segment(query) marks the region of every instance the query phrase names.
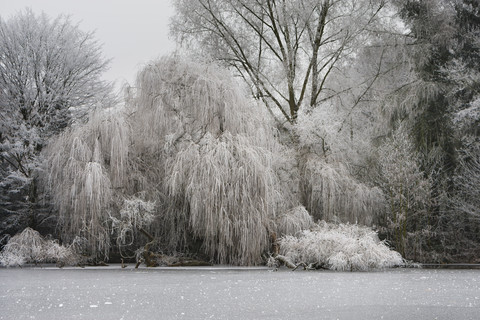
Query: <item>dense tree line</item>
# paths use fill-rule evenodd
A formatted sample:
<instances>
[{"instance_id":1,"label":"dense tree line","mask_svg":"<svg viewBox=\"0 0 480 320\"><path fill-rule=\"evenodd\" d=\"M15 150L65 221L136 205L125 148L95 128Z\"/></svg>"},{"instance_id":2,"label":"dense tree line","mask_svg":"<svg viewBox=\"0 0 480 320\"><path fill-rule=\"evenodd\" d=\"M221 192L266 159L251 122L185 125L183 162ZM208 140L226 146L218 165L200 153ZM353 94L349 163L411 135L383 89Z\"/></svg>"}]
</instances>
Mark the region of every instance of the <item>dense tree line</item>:
<instances>
[{"instance_id":1,"label":"dense tree line","mask_svg":"<svg viewBox=\"0 0 480 320\"><path fill-rule=\"evenodd\" d=\"M114 106L109 87L98 79L106 64L91 34L81 32L64 17L53 20L27 11L8 21L0 20L0 84L2 164L1 168L2 233L12 235L27 226L41 229L41 220L23 218L39 216L52 222L43 232L52 232L66 245L81 241L83 253L94 259L108 259L114 253L126 257L148 241L147 249L167 254L192 253L215 262L248 265L264 262L272 244L283 246L279 252L291 261L329 266L336 269L369 267L366 254L352 253L360 247L389 256L369 229L330 226L322 222L359 224L372 228L405 258L421 262L473 262L478 255L480 238L480 130L480 4L471 0L348 0L286 0L177 0L172 29L181 49L196 52L187 58L177 54L151 62L139 72L136 83L126 91L123 105ZM329 239L354 250L348 254L335 251L317 261L309 250L328 253L324 243ZM366 241L363 245L345 239Z\"/></svg>"}]
</instances>

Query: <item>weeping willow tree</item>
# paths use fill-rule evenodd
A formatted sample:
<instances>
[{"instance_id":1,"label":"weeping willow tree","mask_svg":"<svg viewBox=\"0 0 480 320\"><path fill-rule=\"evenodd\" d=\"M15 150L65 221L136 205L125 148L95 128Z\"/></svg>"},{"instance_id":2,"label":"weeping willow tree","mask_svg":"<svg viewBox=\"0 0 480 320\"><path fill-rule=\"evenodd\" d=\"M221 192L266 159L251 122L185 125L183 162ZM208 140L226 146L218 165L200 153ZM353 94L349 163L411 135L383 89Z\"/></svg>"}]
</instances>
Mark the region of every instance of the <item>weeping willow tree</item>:
<instances>
[{"instance_id":1,"label":"weeping willow tree","mask_svg":"<svg viewBox=\"0 0 480 320\"><path fill-rule=\"evenodd\" d=\"M94 258L108 258L110 247L111 225L108 218L112 214L119 197L126 189L129 140L127 126L121 112L108 110L94 113L86 124L67 131L58 137L48 148L48 179L47 183L52 193L58 213L60 232L63 241L70 242L77 236L85 238L88 244L86 249Z\"/></svg>"},{"instance_id":2,"label":"weeping willow tree","mask_svg":"<svg viewBox=\"0 0 480 320\"><path fill-rule=\"evenodd\" d=\"M56 140L49 152L49 181L58 209L61 229L65 240L80 234L88 240L91 254L108 256L111 241L112 223L121 219L120 211L126 199L137 197L155 204L152 213L154 217L145 228L158 239L158 248L165 252L199 251L218 263L249 265L259 263L262 255L269 247L269 234L276 231L276 212L287 212L295 203L295 196L282 190L277 169L282 165L281 147L276 143L273 129L232 77L214 65L194 63L177 57L166 57L147 65L137 76L136 87L129 89L125 109L104 111L93 115L87 124L69 131Z\"/></svg>"},{"instance_id":3,"label":"weeping willow tree","mask_svg":"<svg viewBox=\"0 0 480 320\"><path fill-rule=\"evenodd\" d=\"M345 165L339 162L335 163L328 162L312 153L307 158L303 166L303 177L302 182L304 202L312 215L317 219L321 219L326 221L358 223L366 225L372 225L373 220L381 214L385 208L385 197L382 191L376 187L371 187L359 181L353 177Z\"/></svg>"},{"instance_id":4,"label":"weeping willow tree","mask_svg":"<svg viewBox=\"0 0 480 320\"><path fill-rule=\"evenodd\" d=\"M254 264L260 262L261 255L269 246L269 232L273 231L275 213L279 208L281 192L275 171L280 151L268 122L258 111L253 109L251 102L228 73L212 65L196 64L179 59L165 58L147 66L138 74L136 94L132 97L129 108L136 111L131 127L135 135L135 154L143 158L135 161L143 175L143 188L158 195L162 200L161 211L154 232L173 248L181 249L193 239L201 242L201 250L217 262L236 264Z\"/></svg>"}]
</instances>

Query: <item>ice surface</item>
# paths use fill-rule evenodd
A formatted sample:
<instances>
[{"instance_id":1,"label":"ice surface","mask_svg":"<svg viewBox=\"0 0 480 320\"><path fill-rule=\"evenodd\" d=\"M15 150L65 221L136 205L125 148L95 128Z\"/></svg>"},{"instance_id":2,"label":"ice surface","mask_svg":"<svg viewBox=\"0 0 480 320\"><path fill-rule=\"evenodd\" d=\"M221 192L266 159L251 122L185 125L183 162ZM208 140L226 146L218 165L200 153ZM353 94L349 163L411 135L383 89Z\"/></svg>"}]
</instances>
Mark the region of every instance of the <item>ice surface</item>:
<instances>
[{"instance_id":1,"label":"ice surface","mask_svg":"<svg viewBox=\"0 0 480 320\"><path fill-rule=\"evenodd\" d=\"M46 268L0 269L0 319L219 319L480 319L480 272L476 270L435 270L405 269L371 272L294 271L282 270L275 273L263 268L174 268L136 269L114 266L106 268L70 268L66 269Z\"/></svg>"}]
</instances>

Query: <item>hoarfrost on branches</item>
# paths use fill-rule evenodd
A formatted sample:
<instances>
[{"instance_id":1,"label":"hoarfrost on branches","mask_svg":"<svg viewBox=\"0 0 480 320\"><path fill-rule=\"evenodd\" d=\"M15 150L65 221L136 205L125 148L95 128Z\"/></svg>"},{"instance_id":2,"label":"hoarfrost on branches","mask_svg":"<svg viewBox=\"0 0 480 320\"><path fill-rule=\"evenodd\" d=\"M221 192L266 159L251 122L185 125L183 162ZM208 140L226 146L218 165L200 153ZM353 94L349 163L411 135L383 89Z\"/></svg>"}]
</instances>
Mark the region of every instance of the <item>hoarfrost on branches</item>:
<instances>
[{"instance_id":1,"label":"hoarfrost on branches","mask_svg":"<svg viewBox=\"0 0 480 320\"><path fill-rule=\"evenodd\" d=\"M381 224L388 226L396 245L396 249L404 256L406 255L410 257L415 252L421 253L422 247L431 234L431 229L427 226L426 219L428 219L427 212L431 199L430 192L430 182L425 176L416 162L417 157L410 138L406 133L404 127L399 127L388 140L387 139L380 149L380 168L384 179L383 186L384 191L387 196L388 204L386 213Z\"/></svg>"},{"instance_id":2,"label":"hoarfrost on branches","mask_svg":"<svg viewBox=\"0 0 480 320\"><path fill-rule=\"evenodd\" d=\"M385 197L382 191L376 187L371 187L361 182L354 178L343 163L330 163L311 153L304 164L304 193L306 206L314 218L330 221L345 221L355 223L372 224L373 219L379 215L385 209Z\"/></svg>"},{"instance_id":3,"label":"hoarfrost on branches","mask_svg":"<svg viewBox=\"0 0 480 320\"><path fill-rule=\"evenodd\" d=\"M213 64L195 63L180 57L165 57L148 65L138 73L136 87L129 90L125 108L94 113L86 124L67 131L58 138L49 150L49 183L57 199L56 204L60 214L60 228L65 239L79 234L89 240L91 254L107 256L113 222L116 229L124 222L135 224L136 215L129 218L121 208L129 205L129 201L140 194L144 203L155 203L155 208L141 211L148 214L140 220L143 228L158 239L158 246L165 252L184 252L199 242L202 252L218 262L247 265L261 263L261 254L269 247L269 232L274 232L276 211L283 212L299 203L281 185L277 171L285 161L281 146L276 142L272 126L245 95L243 90L228 72ZM119 232L120 240L127 234Z\"/></svg>"},{"instance_id":4,"label":"hoarfrost on branches","mask_svg":"<svg viewBox=\"0 0 480 320\"><path fill-rule=\"evenodd\" d=\"M133 244L134 240L133 234L136 230L141 229L151 224L155 218L153 213L155 208L155 203L150 201L145 201L139 198L135 197L133 199L124 199L124 204L120 212L120 217L118 218L111 216L113 230L115 230L117 235L117 243L119 247Z\"/></svg>"},{"instance_id":5,"label":"hoarfrost on branches","mask_svg":"<svg viewBox=\"0 0 480 320\"><path fill-rule=\"evenodd\" d=\"M278 180L273 169L281 155L279 146L274 139L273 133L262 113L255 110L238 83L227 72L212 64L195 64L182 59L165 58L149 65L140 72L137 79L138 96L132 101L138 115L133 124L139 137L136 147L139 153L158 157L160 167L143 167L148 186L157 185L158 192L169 197L164 197L159 229L163 230L166 241L177 247L192 236L201 241L203 250L220 263L253 264L261 262L261 254L268 246L268 232L282 193L279 189ZM158 185L157 181L162 181L162 185Z\"/></svg>"},{"instance_id":6,"label":"hoarfrost on branches","mask_svg":"<svg viewBox=\"0 0 480 320\"><path fill-rule=\"evenodd\" d=\"M56 240L48 240L44 238L36 231L30 228L26 228L20 233L11 238L0 253L0 264L7 267L14 266L21 266L27 263L31 263L56 262L59 266L76 264L80 262L80 258L75 249L75 245L69 246L60 245Z\"/></svg>"},{"instance_id":7,"label":"hoarfrost on branches","mask_svg":"<svg viewBox=\"0 0 480 320\"><path fill-rule=\"evenodd\" d=\"M314 224L313 218L307 210L303 206L299 206L293 208L286 212L278 215L277 219L276 217L277 230L280 236L287 235L296 235L299 231L310 229Z\"/></svg>"},{"instance_id":8,"label":"hoarfrost on branches","mask_svg":"<svg viewBox=\"0 0 480 320\"><path fill-rule=\"evenodd\" d=\"M339 221L371 225L375 220L385 209L385 196L380 188L375 186L372 179L368 176L371 171L369 160L373 147L372 142L373 120L363 115L368 106L361 105L351 114L341 106L340 102L336 106L332 100L319 105L313 109L300 111L297 124L294 129L298 137L299 159L302 193L302 202L315 219L322 219L328 221ZM344 119L353 118L345 124Z\"/></svg>"},{"instance_id":9,"label":"hoarfrost on branches","mask_svg":"<svg viewBox=\"0 0 480 320\"><path fill-rule=\"evenodd\" d=\"M473 218L473 221L480 221L480 187L479 189L480 181L480 145L476 145L471 152L465 151L460 162L457 175L454 177L457 188L456 193L452 200L452 204L457 211L464 213Z\"/></svg>"},{"instance_id":10,"label":"hoarfrost on branches","mask_svg":"<svg viewBox=\"0 0 480 320\"><path fill-rule=\"evenodd\" d=\"M356 0L330 1L295 0L279 2L275 1L178 0L174 2L177 13L172 24L172 31L186 46L220 61L240 75L249 85L253 96L264 103L272 115L276 115L294 124L301 106L314 107L321 101L337 95L335 91L330 88L327 80L334 73L341 73L349 63L349 59L354 56L375 31L380 31L379 17L384 16L386 1L360 1Z\"/></svg>"},{"instance_id":11,"label":"hoarfrost on branches","mask_svg":"<svg viewBox=\"0 0 480 320\"><path fill-rule=\"evenodd\" d=\"M330 269L343 271L348 270L365 270L381 268L386 268L404 265L404 261L399 253L390 249L385 243L379 240L377 234L370 228L358 225L344 224L331 224L321 221L310 230L305 230L296 236L285 236L279 239L280 254L284 256L295 265L302 263L318 268L322 267Z\"/></svg>"},{"instance_id":12,"label":"hoarfrost on branches","mask_svg":"<svg viewBox=\"0 0 480 320\"><path fill-rule=\"evenodd\" d=\"M110 246L111 225L109 219L112 209L115 188L120 188L125 185L127 165L128 143L128 132L124 122L121 109L94 112L86 124L70 129L63 133L52 142L46 153L48 160L48 174L46 180L55 199L62 239L68 243L78 236L86 238L89 243L89 253L96 257L108 257Z\"/></svg>"},{"instance_id":13,"label":"hoarfrost on branches","mask_svg":"<svg viewBox=\"0 0 480 320\"><path fill-rule=\"evenodd\" d=\"M110 87L100 80L101 73L106 70L108 62L101 57L100 45L93 39L93 34L83 32L66 17L62 16L52 19L44 14L36 15L30 10L26 10L7 20L0 19L0 84L2 88L0 99L3 129L1 144L2 158L15 168L21 171L27 177L31 176L36 157L46 143L46 139L61 131L70 123L84 116L88 110L102 101L110 99Z\"/></svg>"},{"instance_id":14,"label":"hoarfrost on branches","mask_svg":"<svg viewBox=\"0 0 480 320\"><path fill-rule=\"evenodd\" d=\"M0 18L0 183L5 187L0 194L0 198L4 204L0 209L1 216L6 217L7 228L1 230L13 234L27 225L41 227L42 223L49 220L49 199L45 195L39 177L42 173L42 163L44 159L41 155L51 137L63 131L69 125L83 121L88 111L98 105L113 101L111 86L100 79L102 74L107 68L108 62L101 56L101 47L94 38L93 33L84 32L66 16L62 15L52 19L45 14L34 14L29 8L7 19Z\"/></svg>"}]
</instances>

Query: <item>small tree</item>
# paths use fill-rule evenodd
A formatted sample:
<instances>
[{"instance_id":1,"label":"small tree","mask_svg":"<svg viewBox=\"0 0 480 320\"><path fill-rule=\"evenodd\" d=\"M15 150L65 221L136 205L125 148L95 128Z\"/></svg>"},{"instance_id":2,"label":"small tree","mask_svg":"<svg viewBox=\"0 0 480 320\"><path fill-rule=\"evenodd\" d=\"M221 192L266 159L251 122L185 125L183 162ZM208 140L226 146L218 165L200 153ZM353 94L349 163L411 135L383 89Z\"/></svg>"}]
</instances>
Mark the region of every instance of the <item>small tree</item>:
<instances>
[{"instance_id":1,"label":"small tree","mask_svg":"<svg viewBox=\"0 0 480 320\"><path fill-rule=\"evenodd\" d=\"M155 240L151 234L147 232L144 228L148 227L152 223L155 218L154 214L155 204L152 202L144 201L139 198L134 198L130 199L125 199L124 204L120 212L120 218L118 218L111 216L113 229L117 235L117 244L119 248L120 255L124 258L130 258L124 255L123 251L124 247L130 246L135 243L138 243L135 238L138 233L142 233L149 240L142 250L140 249L137 250L137 267L141 259L146 261L147 266L156 266L156 261L151 260L150 248L154 243Z\"/></svg>"}]
</instances>

